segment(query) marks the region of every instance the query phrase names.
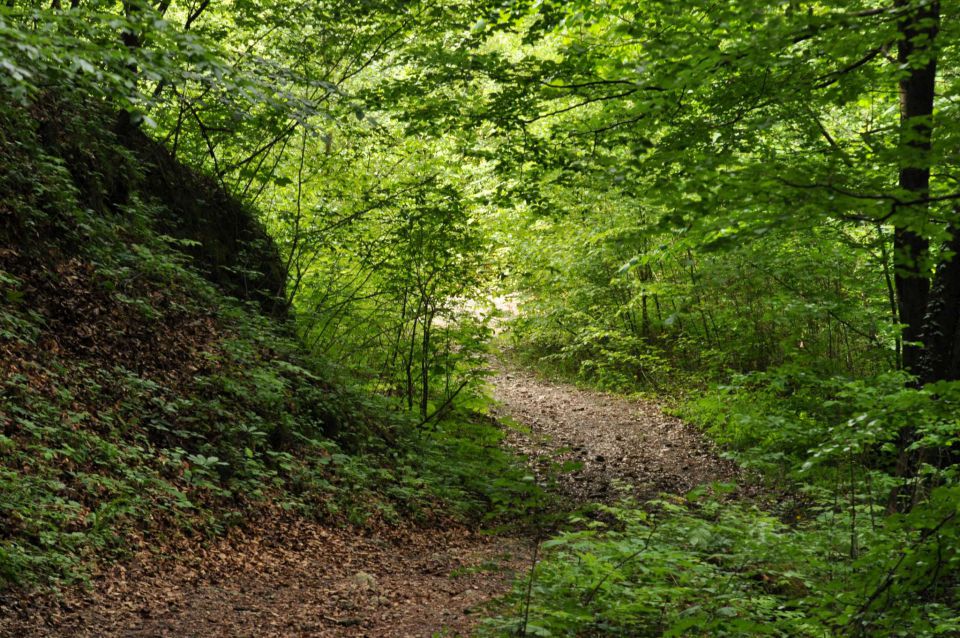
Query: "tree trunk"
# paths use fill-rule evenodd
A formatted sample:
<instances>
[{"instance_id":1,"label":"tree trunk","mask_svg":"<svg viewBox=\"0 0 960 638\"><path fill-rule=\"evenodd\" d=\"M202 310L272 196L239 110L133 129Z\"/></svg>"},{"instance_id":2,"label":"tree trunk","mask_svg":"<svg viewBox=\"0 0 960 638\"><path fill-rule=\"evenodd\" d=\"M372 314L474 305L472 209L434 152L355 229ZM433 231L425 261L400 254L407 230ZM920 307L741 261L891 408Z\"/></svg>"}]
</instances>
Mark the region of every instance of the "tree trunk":
<instances>
[{"instance_id":1,"label":"tree trunk","mask_svg":"<svg viewBox=\"0 0 960 638\"><path fill-rule=\"evenodd\" d=\"M907 71L899 81L901 148L902 157L899 178L899 187L909 192L912 200L925 200L929 195L931 138L937 61L933 44L937 34L939 21L939 2L935 0L896 0L896 6L906 11L899 25L898 64ZM895 228L894 239L896 272L895 281L900 321L904 324L903 339L903 365L906 370L917 374L924 347L920 344L930 287L926 264L929 256L929 241L917 232L917 227L925 224L928 205L920 202L906 212L912 222L901 223Z\"/></svg>"},{"instance_id":2,"label":"tree trunk","mask_svg":"<svg viewBox=\"0 0 960 638\"><path fill-rule=\"evenodd\" d=\"M899 81L900 113L900 156L899 185L915 203L905 210L896 210L894 237L895 284L900 322L904 325L902 337L902 361L904 370L917 375L919 383L926 381L922 368L929 350L922 342L930 295L929 260L929 240L919 232L929 221L929 196L932 126L937 63L934 45L939 23L939 0L895 0L895 6L904 12L899 24L898 65L905 73ZM906 427L899 434L897 442L898 453L894 473L905 481L915 474L925 455L923 451L909 451L916 438L916 430ZM890 493L887 506L888 512L908 510L917 495L904 497L904 484L896 487Z\"/></svg>"},{"instance_id":3,"label":"tree trunk","mask_svg":"<svg viewBox=\"0 0 960 638\"><path fill-rule=\"evenodd\" d=\"M939 264L931 290L922 335L924 350L920 368L921 381L925 383L941 380L960 380L960 224L954 224L951 228L952 238L944 248L945 260ZM960 217L960 209L955 214Z\"/></svg>"}]
</instances>

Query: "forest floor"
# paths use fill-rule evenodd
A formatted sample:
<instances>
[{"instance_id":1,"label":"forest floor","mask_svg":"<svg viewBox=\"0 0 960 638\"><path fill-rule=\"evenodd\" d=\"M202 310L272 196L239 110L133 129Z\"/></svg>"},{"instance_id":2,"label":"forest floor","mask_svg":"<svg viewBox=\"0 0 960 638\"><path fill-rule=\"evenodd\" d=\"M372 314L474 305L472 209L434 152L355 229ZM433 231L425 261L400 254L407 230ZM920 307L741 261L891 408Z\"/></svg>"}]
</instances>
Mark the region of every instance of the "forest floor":
<instances>
[{"instance_id":1,"label":"forest floor","mask_svg":"<svg viewBox=\"0 0 960 638\"><path fill-rule=\"evenodd\" d=\"M529 540L487 536L454 524L425 527L381 525L366 529L336 528L281 516L268 517L214 544L173 555L144 554L97 575L89 591L68 592L62 600L0 600L0 636L152 637L263 636L396 638L464 635L470 631L490 603L508 590L517 569L523 569L532 548ZM518 426L508 435L508 442L530 457L538 474L554 461L577 461L583 465L559 478L559 489L574 503L615 500L625 489L643 497L663 492L679 494L705 482L735 478L736 467L720 459L695 429L667 415L654 403L638 402L543 379L530 372L496 364L493 382L498 418Z\"/></svg>"}]
</instances>

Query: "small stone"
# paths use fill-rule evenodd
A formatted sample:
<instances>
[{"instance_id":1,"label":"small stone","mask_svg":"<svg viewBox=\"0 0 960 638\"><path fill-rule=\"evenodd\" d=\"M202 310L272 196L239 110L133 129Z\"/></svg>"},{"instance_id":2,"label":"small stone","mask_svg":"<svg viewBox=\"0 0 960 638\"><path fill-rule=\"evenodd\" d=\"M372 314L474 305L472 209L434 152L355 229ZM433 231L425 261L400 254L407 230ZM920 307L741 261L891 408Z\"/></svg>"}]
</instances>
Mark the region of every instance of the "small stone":
<instances>
[{"instance_id":1,"label":"small stone","mask_svg":"<svg viewBox=\"0 0 960 638\"><path fill-rule=\"evenodd\" d=\"M359 589L370 591L377 589L377 581L375 577L370 574L363 571L359 571L351 577L352 583Z\"/></svg>"}]
</instances>

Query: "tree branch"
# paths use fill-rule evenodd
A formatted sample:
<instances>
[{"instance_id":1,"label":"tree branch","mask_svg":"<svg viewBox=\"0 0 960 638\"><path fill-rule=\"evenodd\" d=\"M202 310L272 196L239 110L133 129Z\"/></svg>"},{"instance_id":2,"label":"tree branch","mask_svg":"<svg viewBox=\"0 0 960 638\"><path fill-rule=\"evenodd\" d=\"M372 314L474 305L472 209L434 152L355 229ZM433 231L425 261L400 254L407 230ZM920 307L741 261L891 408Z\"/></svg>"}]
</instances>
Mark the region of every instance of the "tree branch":
<instances>
[{"instance_id":1,"label":"tree branch","mask_svg":"<svg viewBox=\"0 0 960 638\"><path fill-rule=\"evenodd\" d=\"M572 111L587 105L594 103L612 100L630 96L640 89L633 89L631 90L616 94L600 96L586 99L573 105L542 114L529 119L518 119L523 125L528 125L540 120L567 112Z\"/></svg>"},{"instance_id":2,"label":"tree branch","mask_svg":"<svg viewBox=\"0 0 960 638\"><path fill-rule=\"evenodd\" d=\"M837 83L842 76L855 70L867 64L886 51L887 45L885 44L871 50L867 54L843 68L827 74L818 79L820 80L813 88L818 89L822 89Z\"/></svg>"}]
</instances>

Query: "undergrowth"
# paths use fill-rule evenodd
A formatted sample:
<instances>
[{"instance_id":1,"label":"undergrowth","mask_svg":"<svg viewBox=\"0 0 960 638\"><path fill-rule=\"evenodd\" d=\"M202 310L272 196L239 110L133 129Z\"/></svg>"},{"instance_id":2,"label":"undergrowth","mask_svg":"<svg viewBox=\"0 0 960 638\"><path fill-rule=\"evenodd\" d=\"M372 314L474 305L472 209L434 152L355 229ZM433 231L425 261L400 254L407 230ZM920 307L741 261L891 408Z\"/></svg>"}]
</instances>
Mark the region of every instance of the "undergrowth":
<instances>
[{"instance_id":1,"label":"undergrowth","mask_svg":"<svg viewBox=\"0 0 960 638\"><path fill-rule=\"evenodd\" d=\"M754 506L711 500L696 496L601 507L613 523L579 520L580 529L560 534L543 544L544 557L532 574L533 583L529 597L526 582L519 583L509 601L509 612L487 622L485 635L574 636L760 636L891 635L916 636L951 635L960 628L951 596L932 601L926 589L937 576L923 566L934 564L938 549L928 544L928 532L919 515L860 533L865 552L851 560L845 514L816 507L811 520L792 526ZM939 508L955 508L956 489L934 494L932 501Z\"/></svg>"}]
</instances>

